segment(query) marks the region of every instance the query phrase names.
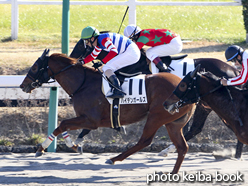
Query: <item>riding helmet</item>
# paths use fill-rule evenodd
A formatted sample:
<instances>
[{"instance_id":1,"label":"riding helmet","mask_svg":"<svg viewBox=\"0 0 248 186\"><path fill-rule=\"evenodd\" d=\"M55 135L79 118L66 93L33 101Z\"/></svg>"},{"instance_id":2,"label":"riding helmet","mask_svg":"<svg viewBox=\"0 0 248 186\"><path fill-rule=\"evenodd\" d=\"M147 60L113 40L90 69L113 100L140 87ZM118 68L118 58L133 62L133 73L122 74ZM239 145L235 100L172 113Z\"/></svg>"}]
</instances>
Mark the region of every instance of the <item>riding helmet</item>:
<instances>
[{"instance_id":1,"label":"riding helmet","mask_svg":"<svg viewBox=\"0 0 248 186\"><path fill-rule=\"evenodd\" d=\"M89 38L94 37L99 35L99 31L94 27L90 26L88 26L84 28L81 33L81 38L84 39L91 39Z\"/></svg>"},{"instance_id":2,"label":"riding helmet","mask_svg":"<svg viewBox=\"0 0 248 186\"><path fill-rule=\"evenodd\" d=\"M141 30L141 28L140 27L133 24L131 24L127 26L124 30L124 36L129 37L127 38L131 38L135 35L138 34Z\"/></svg>"},{"instance_id":3,"label":"riding helmet","mask_svg":"<svg viewBox=\"0 0 248 186\"><path fill-rule=\"evenodd\" d=\"M230 46L229 46L225 52L225 56L228 62L229 61L230 61L237 57L239 54L242 54L243 50L242 48L236 45L232 45Z\"/></svg>"}]
</instances>

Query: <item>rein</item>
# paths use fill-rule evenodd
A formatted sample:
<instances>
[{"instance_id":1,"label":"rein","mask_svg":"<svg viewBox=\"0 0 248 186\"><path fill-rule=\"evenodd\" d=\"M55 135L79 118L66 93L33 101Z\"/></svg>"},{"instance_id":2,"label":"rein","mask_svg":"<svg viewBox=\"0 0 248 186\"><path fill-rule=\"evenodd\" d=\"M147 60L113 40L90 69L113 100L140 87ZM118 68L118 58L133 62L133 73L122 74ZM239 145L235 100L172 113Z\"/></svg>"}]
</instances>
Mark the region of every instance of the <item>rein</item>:
<instances>
[{"instance_id":1,"label":"rein","mask_svg":"<svg viewBox=\"0 0 248 186\"><path fill-rule=\"evenodd\" d=\"M56 73L55 74L49 66L48 65L48 69L52 72L52 76L50 76L50 78L55 79L54 77L59 74L76 65L74 64L70 64L72 65L69 65L58 72ZM85 82L85 76L86 76L84 72L84 76L83 81L80 86L76 89L77 90L73 92L75 93L69 94L69 97L72 97L81 89ZM84 67L83 69L85 69Z\"/></svg>"}]
</instances>

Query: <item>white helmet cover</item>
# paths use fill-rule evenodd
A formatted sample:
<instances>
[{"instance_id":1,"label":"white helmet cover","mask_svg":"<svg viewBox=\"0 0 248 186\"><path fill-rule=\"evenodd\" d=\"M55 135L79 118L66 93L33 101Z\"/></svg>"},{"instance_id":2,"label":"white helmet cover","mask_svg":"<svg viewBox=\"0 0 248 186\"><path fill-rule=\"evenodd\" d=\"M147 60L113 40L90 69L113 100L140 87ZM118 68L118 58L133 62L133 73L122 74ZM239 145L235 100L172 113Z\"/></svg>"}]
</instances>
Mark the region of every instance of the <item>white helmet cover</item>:
<instances>
[{"instance_id":1,"label":"white helmet cover","mask_svg":"<svg viewBox=\"0 0 248 186\"><path fill-rule=\"evenodd\" d=\"M124 36L128 37L129 38L130 38L134 35L138 34L141 30L141 28L140 27L133 24L131 24L127 26L124 30Z\"/></svg>"}]
</instances>

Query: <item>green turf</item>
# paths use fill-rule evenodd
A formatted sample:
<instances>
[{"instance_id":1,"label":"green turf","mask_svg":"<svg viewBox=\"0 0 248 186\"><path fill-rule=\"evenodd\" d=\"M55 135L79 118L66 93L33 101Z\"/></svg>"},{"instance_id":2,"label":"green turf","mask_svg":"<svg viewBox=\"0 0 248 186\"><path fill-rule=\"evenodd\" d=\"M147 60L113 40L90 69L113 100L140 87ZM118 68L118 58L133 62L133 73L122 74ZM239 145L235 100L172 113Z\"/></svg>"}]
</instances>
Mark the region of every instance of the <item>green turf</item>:
<instances>
[{"instance_id":1,"label":"green turf","mask_svg":"<svg viewBox=\"0 0 248 186\"><path fill-rule=\"evenodd\" d=\"M167 28L177 32L181 35L182 39L215 41L227 44L245 42L246 32L244 28L242 10L242 6L137 6L136 12L137 18L137 24L142 28ZM18 42L30 42L34 41L44 43L61 43L62 13L62 6L58 5L19 5L19 19ZM80 39L81 30L88 25L94 26L101 31L105 30L109 30L116 33L118 30L126 8L125 6L105 6L101 5L89 6L80 6L72 5L70 8L70 40ZM11 35L11 5L7 4L0 4L0 37L1 41L7 40ZM122 33L126 25L128 25L128 16L127 14L120 33ZM221 0L225 2L229 0Z\"/></svg>"}]
</instances>

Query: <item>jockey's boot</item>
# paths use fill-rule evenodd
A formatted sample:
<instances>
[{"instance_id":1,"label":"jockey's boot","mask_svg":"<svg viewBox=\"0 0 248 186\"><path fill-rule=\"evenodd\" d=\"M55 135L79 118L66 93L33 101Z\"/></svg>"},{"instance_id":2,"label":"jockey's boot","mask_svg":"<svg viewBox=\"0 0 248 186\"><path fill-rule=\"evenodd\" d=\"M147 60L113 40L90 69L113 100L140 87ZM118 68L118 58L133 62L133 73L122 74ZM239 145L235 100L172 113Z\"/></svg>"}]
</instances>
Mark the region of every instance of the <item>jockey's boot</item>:
<instances>
[{"instance_id":1,"label":"jockey's boot","mask_svg":"<svg viewBox=\"0 0 248 186\"><path fill-rule=\"evenodd\" d=\"M115 76L117 75L111 75L109 78L110 81L114 86L111 90L106 96L108 98L113 98L111 99L118 98L123 98L125 94L124 93L122 90L121 85L120 87L120 83L117 77Z\"/></svg>"},{"instance_id":2,"label":"jockey's boot","mask_svg":"<svg viewBox=\"0 0 248 186\"><path fill-rule=\"evenodd\" d=\"M161 61L160 57L156 57L153 61L153 62L159 70L159 72L171 72L169 71L171 70L167 69L164 68L162 60Z\"/></svg>"}]
</instances>

